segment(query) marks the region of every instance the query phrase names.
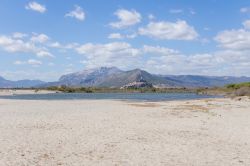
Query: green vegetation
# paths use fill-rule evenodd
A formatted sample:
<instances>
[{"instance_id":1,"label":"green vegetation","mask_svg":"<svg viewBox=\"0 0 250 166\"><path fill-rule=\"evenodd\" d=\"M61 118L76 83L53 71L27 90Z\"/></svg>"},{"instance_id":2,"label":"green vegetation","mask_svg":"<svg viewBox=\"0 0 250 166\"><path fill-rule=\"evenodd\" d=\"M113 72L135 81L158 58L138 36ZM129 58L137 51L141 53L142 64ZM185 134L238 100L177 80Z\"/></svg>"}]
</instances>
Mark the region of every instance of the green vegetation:
<instances>
[{"instance_id":1,"label":"green vegetation","mask_svg":"<svg viewBox=\"0 0 250 166\"><path fill-rule=\"evenodd\" d=\"M216 95L229 96L233 97L236 96L250 96L250 82L243 82L245 83L233 84L229 84L223 87L219 87L198 89L197 92L197 93L202 94Z\"/></svg>"},{"instance_id":2,"label":"green vegetation","mask_svg":"<svg viewBox=\"0 0 250 166\"><path fill-rule=\"evenodd\" d=\"M232 89L236 89L234 90L239 89L243 87L250 87L250 82L243 82L245 83L233 84L226 85L226 88Z\"/></svg>"},{"instance_id":3,"label":"green vegetation","mask_svg":"<svg viewBox=\"0 0 250 166\"><path fill-rule=\"evenodd\" d=\"M65 86L61 86L57 87L58 86L51 86L53 87L49 87L45 89L53 91L58 91L66 93L78 93L82 92L87 93L92 93L93 91L93 89L91 88L79 87L81 88L74 88Z\"/></svg>"},{"instance_id":4,"label":"green vegetation","mask_svg":"<svg viewBox=\"0 0 250 166\"><path fill-rule=\"evenodd\" d=\"M177 93L175 92L182 93L194 92L196 91L192 89L180 88L123 88L125 89L118 88L114 88L88 87L74 87L62 86L56 87L58 86L54 86L46 88L46 90L56 91L66 93Z\"/></svg>"},{"instance_id":5,"label":"green vegetation","mask_svg":"<svg viewBox=\"0 0 250 166\"><path fill-rule=\"evenodd\" d=\"M210 95L227 96L232 96L230 97L239 96L250 96L250 82L244 82L246 83L233 84L229 84L223 87L203 88L156 88L152 87L152 88L147 87L141 88L118 88L98 87L79 87L59 86L54 86L43 88L14 88L14 90L23 89L27 89L35 90L35 92L37 92L41 90L47 90L65 93L193 93Z\"/></svg>"}]
</instances>

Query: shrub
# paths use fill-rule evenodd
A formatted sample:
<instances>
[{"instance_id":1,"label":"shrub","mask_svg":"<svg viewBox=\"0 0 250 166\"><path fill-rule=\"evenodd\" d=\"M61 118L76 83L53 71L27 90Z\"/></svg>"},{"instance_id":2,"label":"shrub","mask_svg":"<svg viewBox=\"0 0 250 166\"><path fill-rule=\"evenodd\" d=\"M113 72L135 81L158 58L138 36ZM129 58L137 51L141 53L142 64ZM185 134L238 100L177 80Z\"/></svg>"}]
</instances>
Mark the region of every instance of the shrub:
<instances>
[{"instance_id":1,"label":"shrub","mask_svg":"<svg viewBox=\"0 0 250 166\"><path fill-rule=\"evenodd\" d=\"M250 87L242 87L238 89L233 93L237 96L250 96Z\"/></svg>"},{"instance_id":2,"label":"shrub","mask_svg":"<svg viewBox=\"0 0 250 166\"><path fill-rule=\"evenodd\" d=\"M226 88L231 89L240 89L242 87L250 87L250 82L244 82L246 83L232 84L226 85Z\"/></svg>"}]
</instances>

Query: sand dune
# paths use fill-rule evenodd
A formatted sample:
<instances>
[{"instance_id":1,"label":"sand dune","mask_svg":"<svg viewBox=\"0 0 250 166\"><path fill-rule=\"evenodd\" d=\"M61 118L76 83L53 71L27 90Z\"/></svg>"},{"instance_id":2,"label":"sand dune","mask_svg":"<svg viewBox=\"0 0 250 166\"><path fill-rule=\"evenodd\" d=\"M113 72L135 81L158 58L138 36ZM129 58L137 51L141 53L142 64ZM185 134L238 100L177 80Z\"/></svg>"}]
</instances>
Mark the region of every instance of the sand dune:
<instances>
[{"instance_id":1,"label":"sand dune","mask_svg":"<svg viewBox=\"0 0 250 166\"><path fill-rule=\"evenodd\" d=\"M85 165L171 165L183 166L192 165L202 166L205 165L209 166L250 165L250 100L245 97L240 100L232 99L209 99L186 101L152 102L147 103L141 102L131 102L104 100L42 101L0 100L0 166L33 165L68 165L72 166Z\"/></svg>"}]
</instances>

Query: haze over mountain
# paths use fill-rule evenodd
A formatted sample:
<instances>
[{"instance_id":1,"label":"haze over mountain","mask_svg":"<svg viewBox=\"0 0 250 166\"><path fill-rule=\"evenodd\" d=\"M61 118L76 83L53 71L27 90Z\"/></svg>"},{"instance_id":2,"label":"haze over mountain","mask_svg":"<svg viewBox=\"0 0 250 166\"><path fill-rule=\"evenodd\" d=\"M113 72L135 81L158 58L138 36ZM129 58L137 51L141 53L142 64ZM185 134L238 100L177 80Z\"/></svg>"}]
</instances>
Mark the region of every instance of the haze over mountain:
<instances>
[{"instance_id":1,"label":"haze over mountain","mask_svg":"<svg viewBox=\"0 0 250 166\"><path fill-rule=\"evenodd\" d=\"M46 82L38 80L23 80L13 81L7 80L2 77L0 77L0 88L28 88L38 86L46 83Z\"/></svg>"}]
</instances>

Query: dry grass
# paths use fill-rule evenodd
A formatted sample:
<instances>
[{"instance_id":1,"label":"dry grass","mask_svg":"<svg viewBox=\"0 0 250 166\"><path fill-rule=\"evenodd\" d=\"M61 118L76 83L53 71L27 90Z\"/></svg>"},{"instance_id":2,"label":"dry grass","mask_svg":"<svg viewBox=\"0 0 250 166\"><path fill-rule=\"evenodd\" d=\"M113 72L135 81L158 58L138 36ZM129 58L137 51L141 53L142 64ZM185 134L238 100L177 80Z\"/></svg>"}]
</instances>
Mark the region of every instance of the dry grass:
<instances>
[{"instance_id":1,"label":"dry grass","mask_svg":"<svg viewBox=\"0 0 250 166\"><path fill-rule=\"evenodd\" d=\"M209 108L206 107L201 105L195 105L191 104L193 105L181 105L176 108L176 109L181 110L179 109L184 110L195 111L208 113L209 112Z\"/></svg>"},{"instance_id":2,"label":"dry grass","mask_svg":"<svg viewBox=\"0 0 250 166\"><path fill-rule=\"evenodd\" d=\"M150 107L148 108L152 107L150 108L154 107L158 107L162 106L156 103L146 103L138 104L140 103L136 104L129 104L129 105L137 107Z\"/></svg>"},{"instance_id":3,"label":"dry grass","mask_svg":"<svg viewBox=\"0 0 250 166\"><path fill-rule=\"evenodd\" d=\"M242 87L240 88L236 90L235 90L234 94L237 96L250 96L250 87Z\"/></svg>"}]
</instances>

